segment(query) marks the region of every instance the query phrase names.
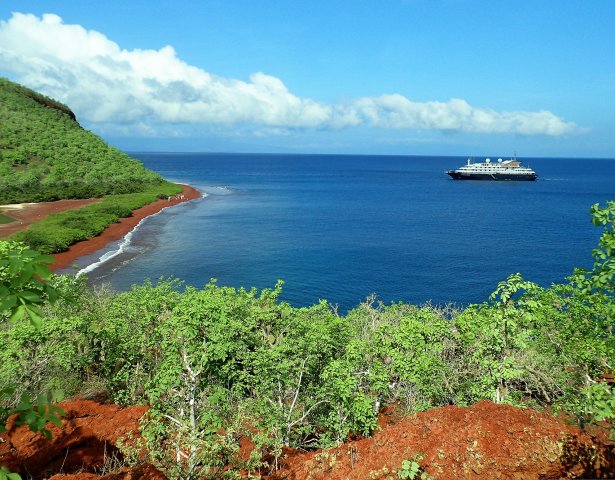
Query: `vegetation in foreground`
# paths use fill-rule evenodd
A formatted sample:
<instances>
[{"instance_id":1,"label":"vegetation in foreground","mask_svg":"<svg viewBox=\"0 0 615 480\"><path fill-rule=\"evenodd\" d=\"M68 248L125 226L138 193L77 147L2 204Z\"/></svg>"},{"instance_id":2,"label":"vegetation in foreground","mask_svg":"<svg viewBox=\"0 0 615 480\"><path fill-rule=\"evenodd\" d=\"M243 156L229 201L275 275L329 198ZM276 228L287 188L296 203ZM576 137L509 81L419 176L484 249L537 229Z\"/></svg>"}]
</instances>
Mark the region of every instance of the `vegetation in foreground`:
<instances>
[{"instance_id":1,"label":"vegetation in foreground","mask_svg":"<svg viewBox=\"0 0 615 480\"><path fill-rule=\"evenodd\" d=\"M615 353L615 202L608 202L606 208L592 207L593 222L604 229L592 272L575 269L569 283L543 288L513 274L499 284L488 302L463 309L402 304L383 305L370 298L343 317L326 301L308 308L296 308L279 300L281 285L262 291L227 288L211 283L201 289L187 288L182 291L178 280L164 280L155 285L146 283L122 294L86 287L83 281L62 275L51 280L53 305L44 300L49 293L29 275L20 275L15 260L31 254L20 244L0 243L0 285L4 318L0 340L0 384L14 387L5 391L4 408L14 407L27 394L31 399L51 391L95 397L105 394L119 404L146 404L152 406L142 426L142 443L150 449L148 459L172 478L238 478L240 469L252 472L275 468L283 446L307 449L330 446L345 441L349 435L370 435L375 429L378 412L387 405L408 413L444 405L468 405L482 399L515 405L566 410L583 422L615 419L615 392L600 377L613 372ZM249 459L239 460L239 437L250 436L256 444ZM127 461L138 459L134 445L123 450ZM39 305L32 315L26 306Z\"/></svg>"},{"instance_id":2,"label":"vegetation in foreground","mask_svg":"<svg viewBox=\"0 0 615 480\"><path fill-rule=\"evenodd\" d=\"M284 446L308 449L336 445L352 435L369 435L375 430L378 412L391 405L404 414L445 405L467 405L483 399L509 404L568 411L583 423L615 420L614 388L597 379L613 371L615 308L615 202L592 207L592 219L603 231L592 272L576 270L568 283L544 289L514 274L499 284L488 302L461 310L445 307L381 304L372 297L343 317L327 302L299 309L280 301L281 283L266 291L237 290L210 283L202 289L185 288L176 279L140 285L125 293L88 288L82 280L52 275L45 264L52 260L27 248L49 253L65 250L72 243L99 234L105 227L155 199L178 193L180 189L81 128L67 106L0 78L0 204L73 198L105 197L100 203L75 211L52 216L13 237L23 243L0 242L0 431L10 413L15 413L35 431L47 432L44 427L63 413L49 402L59 395L105 396L122 405L145 404L152 406L142 426L142 445L148 447L148 459L172 478L236 478L240 469L250 472L273 470ZM416 478L420 469L418 455L402 464L398 478ZM255 443L250 459L237 456L240 437L249 435ZM126 461L141 461L139 444L127 443L122 452ZM17 477L0 465L0 479Z\"/></svg>"}]
</instances>

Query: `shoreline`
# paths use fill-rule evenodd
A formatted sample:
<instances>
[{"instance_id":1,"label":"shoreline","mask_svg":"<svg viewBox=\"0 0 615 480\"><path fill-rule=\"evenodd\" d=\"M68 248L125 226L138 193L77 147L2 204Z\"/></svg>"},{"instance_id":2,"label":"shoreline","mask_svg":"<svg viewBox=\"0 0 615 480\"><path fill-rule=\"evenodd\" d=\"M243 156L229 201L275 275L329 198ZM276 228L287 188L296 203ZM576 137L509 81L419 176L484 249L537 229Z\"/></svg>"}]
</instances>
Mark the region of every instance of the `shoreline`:
<instances>
[{"instance_id":1,"label":"shoreline","mask_svg":"<svg viewBox=\"0 0 615 480\"><path fill-rule=\"evenodd\" d=\"M181 193L176 196L171 200L161 199L133 211L131 216L123 218L118 222L110 225L99 235L74 244L65 252L53 254L54 262L50 267L52 271L60 270L71 266L75 260L83 256L90 255L103 248L110 243L120 239L132 231L141 221L150 216L159 212L165 208L173 206L202 197L201 193L194 188L188 185L182 184L183 189ZM180 196L181 194L185 198L174 198Z\"/></svg>"}]
</instances>

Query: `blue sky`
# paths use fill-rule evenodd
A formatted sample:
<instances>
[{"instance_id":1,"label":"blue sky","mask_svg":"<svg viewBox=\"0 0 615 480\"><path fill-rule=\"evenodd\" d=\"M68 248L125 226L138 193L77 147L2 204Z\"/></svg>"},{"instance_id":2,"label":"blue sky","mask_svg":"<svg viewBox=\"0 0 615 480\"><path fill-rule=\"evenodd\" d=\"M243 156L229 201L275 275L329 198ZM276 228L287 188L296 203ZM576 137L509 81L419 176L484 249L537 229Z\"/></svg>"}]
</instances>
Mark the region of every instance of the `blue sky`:
<instances>
[{"instance_id":1,"label":"blue sky","mask_svg":"<svg viewBox=\"0 0 615 480\"><path fill-rule=\"evenodd\" d=\"M69 104L85 127L125 150L482 155L558 156L615 158L615 2L558 0L524 1L429 0L333 1L115 1L100 2L4 0L0 5L0 74Z\"/></svg>"}]
</instances>

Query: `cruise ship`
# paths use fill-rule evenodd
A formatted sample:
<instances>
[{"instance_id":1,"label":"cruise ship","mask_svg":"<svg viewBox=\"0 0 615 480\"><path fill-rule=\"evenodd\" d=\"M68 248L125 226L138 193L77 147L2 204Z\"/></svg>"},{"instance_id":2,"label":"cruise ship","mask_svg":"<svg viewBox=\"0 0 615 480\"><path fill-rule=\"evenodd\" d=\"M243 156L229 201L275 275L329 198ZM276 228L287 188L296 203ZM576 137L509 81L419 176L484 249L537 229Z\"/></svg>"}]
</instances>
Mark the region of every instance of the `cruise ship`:
<instances>
[{"instance_id":1,"label":"cruise ship","mask_svg":"<svg viewBox=\"0 0 615 480\"><path fill-rule=\"evenodd\" d=\"M521 162L515 158L507 160L498 159L497 162L492 162L488 157L483 163L473 163L471 158L468 158L467 164L455 170L450 170L445 172L455 180L476 180L535 181L538 175L531 168L521 166Z\"/></svg>"}]
</instances>

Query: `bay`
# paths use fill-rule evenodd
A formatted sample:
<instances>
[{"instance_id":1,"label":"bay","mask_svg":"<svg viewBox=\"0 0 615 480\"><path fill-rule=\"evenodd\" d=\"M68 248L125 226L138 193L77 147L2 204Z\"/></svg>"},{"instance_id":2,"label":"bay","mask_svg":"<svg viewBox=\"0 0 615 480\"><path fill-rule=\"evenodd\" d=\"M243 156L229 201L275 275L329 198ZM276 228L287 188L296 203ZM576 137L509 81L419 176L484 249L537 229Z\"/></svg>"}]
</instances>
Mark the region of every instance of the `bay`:
<instances>
[{"instance_id":1,"label":"bay","mask_svg":"<svg viewBox=\"0 0 615 480\"><path fill-rule=\"evenodd\" d=\"M565 280L575 266L590 267L601 229L592 226L588 211L592 204L615 199L615 160L537 158L521 159L540 175L537 182L480 182L451 180L444 171L465 164L465 157L179 153L130 153L169 180L193 185L207 196L165 211L146 220L121 248L121 253L88 273L91 284L109 283L115 290L124 290L145 280L173 276L199 288L215 277L221 286L271 288L279 278L285 282L282 298L296 306L308 306L324 298L345 312L374 292L385 304L394 301L461 305L482 302L508 274L519 272L526 278L545 286ZM81 266L96 261L100 254L79 260ZM115 252L120 248L117 243L106 250Z\"/></svg>"}]
</instances>

